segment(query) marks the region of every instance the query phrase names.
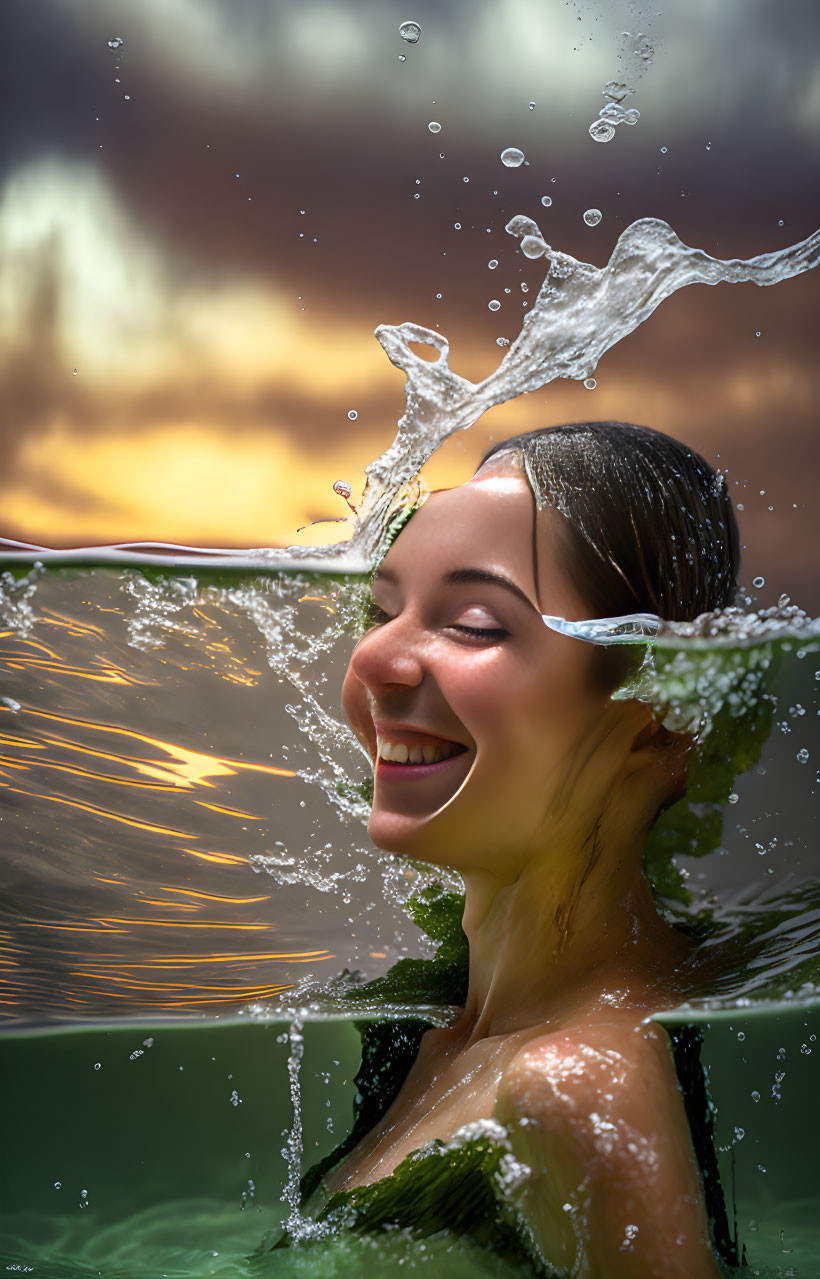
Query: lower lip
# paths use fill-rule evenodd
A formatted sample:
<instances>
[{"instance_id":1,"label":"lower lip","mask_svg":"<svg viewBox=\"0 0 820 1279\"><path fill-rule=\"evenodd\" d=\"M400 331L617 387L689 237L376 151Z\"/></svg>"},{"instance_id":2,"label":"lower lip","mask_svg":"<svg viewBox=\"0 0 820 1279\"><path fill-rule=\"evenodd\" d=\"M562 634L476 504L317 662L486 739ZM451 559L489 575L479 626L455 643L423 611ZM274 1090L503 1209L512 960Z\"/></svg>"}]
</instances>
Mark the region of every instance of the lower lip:
<instances>
[{"instance_id":1,"label":"lower lip","mask_svg":"<svg viewBox=\"0 0 820 1279\"><path fill-rule=\"evenodd\" d=\"M385 761L380 758L377 763L377 775L385 780L420 780L440 774L457 761L463 759L467 752L463 751L447 758L430 764L401 764Z\"/></svg>"}]
</instances>

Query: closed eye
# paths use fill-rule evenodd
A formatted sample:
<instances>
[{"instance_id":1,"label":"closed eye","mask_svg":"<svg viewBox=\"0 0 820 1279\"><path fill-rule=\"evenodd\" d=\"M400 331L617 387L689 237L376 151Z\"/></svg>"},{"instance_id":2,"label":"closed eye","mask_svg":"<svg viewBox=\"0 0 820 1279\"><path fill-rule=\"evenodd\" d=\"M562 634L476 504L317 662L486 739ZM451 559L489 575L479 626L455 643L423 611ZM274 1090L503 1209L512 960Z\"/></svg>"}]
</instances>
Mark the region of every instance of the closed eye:
<instances>
[{"instance_id":1,"label":"closed eye","mask_svg":"<svg viewBox=\"0 0 820 1279\"><path fill-rule=\"evenodd\" d=\"M506 629L498 627L493 628L489 627L472 627L461 624L452 624L446 629L453 631L471 638L493 642L498 642L506 637L509 633Z\"/></svg>"},{"instance_id":2,"label":"closed eye","mask_svg":"<svg viewBox=\"0 0 820 1279\"><path fill-rule=\"evenodd\" d=\"M364 618L364 628L369 629L376 626L382 625L392 620L389 614L376 603L371 596L366 608Z\"/></svg>"}]
</instances>

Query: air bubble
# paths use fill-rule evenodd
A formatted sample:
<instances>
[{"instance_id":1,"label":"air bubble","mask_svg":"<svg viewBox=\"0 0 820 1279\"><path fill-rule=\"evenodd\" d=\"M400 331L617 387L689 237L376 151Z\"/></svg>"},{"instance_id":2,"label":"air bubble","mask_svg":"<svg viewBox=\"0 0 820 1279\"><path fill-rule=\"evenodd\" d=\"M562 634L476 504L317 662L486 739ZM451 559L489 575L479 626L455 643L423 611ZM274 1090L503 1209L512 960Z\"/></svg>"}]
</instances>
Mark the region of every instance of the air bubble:
<instances>
[{"instance_id":1,"label":"air bubble","mask_svg":"<svg viewBox=\"0 0 820 1279\"><path fill-rule=\"evenodd\" d=\"M541 204L545 207L550 207L552 204L552 198L547 195L541 196Z\"/></svg>"},{"instance_id":2,"label":"air bubble","mask_svg":"<svg viewBox=\"0 0 820 1279\"><path fill-rule=\"evenodd\" d=\"M660 149L661 154L667 154L668 149L666 146L662 146Z\"/></svg>"},{"instance_id":3,"label":"air bubble","mask_svg":"<svg viewBox=\"0 0 820 1279\"><path fill-rule=\"evenodd\" d=\"M62 1183L58 1181L52 1184L54 1184L54 1188L58 1190L60 1190L61 1189Z\"/></svg>"},{"instance_id":4,"label":"air bubble","mask_svg":"<svg viewBox=\"0 0 820 1279\"><path fill-rule=\"evenodd\" d=\"M458 230L462 229L462 224L459 222L455 222L454 225L454 229Z\"/></svg>"},{"instance_id":5,"label":"air bubble","mask_svg":"<svg viewBox=\"0 0 820 1279\"><path fill-rule=\"evenodd\" d=\"M519 148L509 147L501 153L500 158L505 167L514 168L520 167L523 163L525 158L524 153Z\"/></svg>"},{"instance_id":6,"label":"air bubble","mask_svg":"<svg viewBox=\"0 0 820 1279\"><path fill-rule=\"evenodd\" d=\"M583 383L584 387L588 390L593 390L597 388L597 383L596 378L590 377L585 379Z\"/></svg>"},{"instance_id":7,"label":"air bubble","mask_svg":"<svg viewBox=\"0 0 820 1279\"><path fill-rule=\"evenodd\" d=\"M756 331L755 333L755 337L758 338L761 336L761 331Z\"/></svg>"},{"instance_id":8,"label":"air bubble","mask_svg":"<svg viewBox=\"0 0 820 1279\"><path fill-rule=\"evenodd\" d=\"M400 37L410 44L414 44L418 42L421 34L421 27L417 21L405 21L400 24L399 31Z\"/></svg>"},{"instance_id":9,"label":"air bubble","mask_svg":"<svg viewBox=\"0 0 820 1279\"><path fill-rule=\"evenodd\" d=\"M615 136L615 130L614 126L604 119L597 119L589 127L589 134L592 139L599 143L607 143Z\"/></svg>"},{"instance_id":10,"label":"air bubble","mask_svg":"<svg viewBox=\"0 0 820 1279\"><path fill-rule=\"evenodd\" d=\"M431 133L436 134L440 133L442 127L439 121L430 121L428 124L428 129Z\"/></svg>"},{"instance_id":11,"label":"air bubble","mask_svg":"<svg viewBox=\"0 0 820 1279\"><path fill-rule=\"evenodd\" d=\"M496 344L500 347L506 347L510 345L510 339L502 336L496 339Z\"/></svg>"},{"instance_id":12,"label":"air bubble","mask_svg":"<svg viewBox=\"0 0 820 1279\"><path fill-rule=\"evenodd\" d=\"M597 226L602 221L602 214L600 210L596 208L591 208L584 212L583 219L586 224L591 227Z\"/></svg>"},{"instance_id":13,"label":"air bubble","mask_svg":"<svg viewBox=\"0 0 820 1279\"><path fill-rule=\"evenodd\" d=\"M762 588L765 584L765 578L762 576L758 576L753 579L753 583L752 583L755 588Z\"/></svg>"},{"instance_id":14,"label":"air bubble","mask_svg":"<svg viewBox=\"0 0 820 1279\"><path fill-rule=\"evenodd\" d=\"M739 798L737 794L733 792L729 794L728 799L729 804L736 804Z\"/></svg>"},{"instance_id":15,"label":"air bubble","mask_svg":"<svg viewBox=\"0 0 820 1279\"><path fill-rule=\"evenodd\" d=\"M349 420L353 421L358 418L358 412L354 409L349 410L347 415Z\"/></svg>"},{"instance_id":16,"label":"air bubble","mask_svg":"<svg viewBox=\"0 0 820 1279\"><path fill-rule=\"evenodd\" d=\"M101 1069L101 1064L100 1062L96 1062L95 1064L94 1062L94 1067L95 1071L97 1071Z\"/></svg>"},{"instance_id":17,"label":"air bubble","mask_svg":"<svg viewBox=\"0 0 820 1279\"><path fill-rule=\"evenodd\" d=\"M499 264L497 259L491 259L488 263L488 269L492 270L496 269Z\"/></svg>"},{"instance_id":18,"label":"air bubble","mask_svg":"<svg viewBox=\"0 0 820 1279\"><path fill-rule=\"evenodd\" d=\"M489 309L494 312L499 310L501 306L501 302L493 298L488 304Z\"/></svg>"},{"instance_id":19,"label":"air bubble","mask_svg":"<svg viewBox=\"0 0 820 1279\"><path fill-rule=\"evenodd\" d=\"M807 763L810 757L807 748L802 748L799 752L798 750L796 757L799 762L803 763Z\"/></svg>"},{"instance_id":20,"label":"air bubble","mask_svg":"<svg viewBox=\"0 0 820 1279\"><path fill-rule=\"evenodd\" d=\"M785 226L784 225L784 220L782 219L781 218L778 222L778 226L781 227Z\"/></svg>"},{"instance_id":21,"label":"air bubble","mask_svg":"<svg viewBox=\"0 0 820 1279\"><path fill-rule=\"evenodd\" d=\"M745 1032L739 1031L737 1034L737 1039L742 1042L746 1037Z\"/></svg>"}]
</instances>

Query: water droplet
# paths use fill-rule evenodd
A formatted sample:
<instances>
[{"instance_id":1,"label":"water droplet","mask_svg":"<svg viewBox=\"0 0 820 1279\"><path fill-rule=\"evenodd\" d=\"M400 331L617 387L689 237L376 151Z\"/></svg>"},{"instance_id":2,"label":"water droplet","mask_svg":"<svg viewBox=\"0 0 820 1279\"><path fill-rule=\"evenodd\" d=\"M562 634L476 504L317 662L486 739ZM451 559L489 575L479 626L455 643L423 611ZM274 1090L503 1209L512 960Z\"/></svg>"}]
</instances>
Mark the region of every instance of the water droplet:
<instances>
[{"instance_id":1,"label":"water droplet","mask_svg":"<svg viewBox=\"0 0 820 1279\"><path fill-rule=\"evenodd\" d=\"M729 794L728 799L729 804L737 804L739 797L735 792Z\"/></svg>"},{"instance_id":2,"label":"water droplet","mask_svg":"<svg viewBox=\"0 0 820 1279\"><path fill-rule=\"evenodd\" d=\"M442 298L442 294L441 293L437 293L436 295L436 299L439 300L443 299Z\"/></svg>"},{"instance_id":3,"label":"water droplet","mask_svg":"<svg viewBox=\"0 0 820 1279\"><path fill-rule=\"evenodd\" d=\"M739 1127L735 1127L734 1132L734 1137L736 1142L742 1141L745 1135L745 1130Z\"/></svg>"},{"instance_id":4,"label":"water droplet","mask_svg":"<svg viewBox=\"0 0 820 1279\"><path fill-rule=\"evenodd\" d=\"M352 488L350 484L345 481L339 480L333 483L333 491L347 500L351 496Z\"/></svg>"},{"instance_id":5,"label":"water droplet","mask_svg":"<svg viewBox=\"0 0 820 1279\"><path fill-rule=\"evenodd\" d=\"M799 762L803 763L807 763L810 757L807 748L803 748L798 751L796 757Z\"/></svg>"},{"instance_id":6,"label":"water droplet","mask_svg":"<svg viewBox=\"0 0 820 1279\"><path fill-rule=\"evenodd\" d=\"M599 143L607 143L615 136L615 129L613 125L607 121L602 119L597 119L589 127L589 134L592 139Z\"/></svg>"},{"instance_id":7,"label":"water droplet","mask_svg":"<svg viewBox=\"0 0 820 1279\"><path fill-rule=\"evenodd\" d=\"M602 214L600 210L596 208L591 208L584 212L583 217L584 222L591 227L596 226L602 221Z\"/></svg>"},{"instance_id":8,"label":"water droplet","mask_svg":"<svg viewBox=\"0 0 820 1279\"><path fill-rule=\"evenodd\" d=\"M398 60L402 62L406 62L406 57L403 53L398 55Z\"/></svg>"},{"instance_id":9,"label":"water droplet","mask_svg":"<svg viewBox=\"0 0 820 1279\"><path fill-rule=\"evenodd\" d=\"M110 49L116 51L123 47L124 41L122 37L117 36L107 42Z\"/></svg>"},{"instance_id":10,"label":"water droplet","mask_svg":"<svg viewBox=\"0 0 820 1279\"><path fill-rule=\"evenodd\" d=\"M130 94L125 94L124 97L125 100L128 101L130 100Z\"/></svg>"},{"instance_id":11,"label":"water droplet","mask_svg":"<svg viewBox=\"0 0 820 1279\"><path fill-rule=\"evenodd\" d=\"M506 347L510 345L510 339L502 336L496 339L497 345L501 347Z\"/></svg>"},{"instance_id":12,"label":"water droplet","mask_svg":"<svg viewBox=\"0 0 820 1279\"><path fill-rule=\"evenodd\" d=\"M462 224L459 222L455 222L454 225L454 229L458 230L462 229Z\"/></svg>"},{"instance_id":13,"label":"water droplet","mask_svg":"<svg viewBox=\"0 0 820 1279\"><path fill-rule=\"evenodd\" d=\"M541 196L541 204L545 207L551 207L552 203L552 198L547 195Z\"/></svg>"},{"instance_id":14,"label":"water droplet","mask_svg":"<svg viewBox=\"0 0 820 1279\"><path fill-rule=\"evenodd\" d=\"M527 258L534 259L543 256L548 246L540 236L526 235L522 238L521 245L521 249L523 253Z\"/></svg>"},{"instance_id":15,"label":"water droplet","mask_svg":"<svg viewBox=\"0 0 820 1279\"><path fill-rule=\"evenodd\" d=\"M667 146L662 146L660 149L661 154L666 154L668 150Z\"/></svg>"},{"instance_id":16,"label":"water droplet","mask_svg":"<svg viewBox=\"0 0 820 1279\"><path fill-rule=\"evenodd\" d=\"M95 1064L94 1062L94 1067L95 1071L97 1071L101 1069L101 1063L97 1062Z\"/></svg>"},{"instance_id":17,"label":"water droplet","mask_svg":"<svg viewBox=\"0 0 820 1279\"><path fill-rule=\"evenodd\" d=\"M358 412L354 409L349 410L347 415L349 420L353 421L358 418Z\"/></svg>"},{"instance_id":18,"label":"water droplet","mask_svg":"<svg viewBox=\"0 0 820 1279\"><path fill-rule=\"evenodd\" d=\"M507 147L500 155L501 162L507 167L512 168L520 167L523 163L525 158L523 151L515 147Z\"/></svg>"},{"instance_id":19,"label":"water droplet","mask_svg":"<svg viewBox=\"0 0 820 1279\"><path fill-rule=\"evenodd\" d=\"M756 331L755 333L755 337L758 338L761 336L761 331Z\"/></svg>"},{"instance_id":20,"label":"water droplet","mask_svg":"<svg viewBox=\"0 0 820 1279\"><path fill-rule=\"evenodd\" d=\"M496 269L498 266L498 260L492 258L488 263L488 268L492 270Z\"/></svg>"},{"instance_id":21,"label":"water droplet","mask_svg":"<svg viewBox=\"0 0 820 1279\"><path fill-rule=\"evenodd\" d=\"M760 1101L760 1093L756 1090L751 1091L751 1097L754 1102L757 1103Z\"/></svg>"},{"instance_id":22,"label":"water droplet","mask_svg":"<svg viewBox=\"0 0 820 1279\"><path fill-rule=\"evenodd\" d=\"M762 588L765 584L765 578L762 576L758 576L753 579L753 583L752 583L755 588Z\"/></svg>"},{"instance_id":23,"label":"water droplet","mask_svg":"<svg viewBox=\"0 0 820 1279\"><path fill-rule=\"evenodd\" d=\"M73 375L76 376L78 375L78 369L75 367L73 370Z\"/></svg>"},{"instance_id":24,"label":"water droplet","mask_svg":"<svg viewBox=\"0 0 820 1279\"><path fill-rule=\"evenodd\" d=\"M594 390L597 386L597 382L595 378L591 377L585 379L583 383L584 387L588 390Z\"/></svg>"},{"instance_id":25,"label":"water droplet","mask_svg":"<svg viewBox=\"0 0 820 1279\"><path fill-rule=\"evenodd\" d=\"M536 105L535 101L530 101L528 105L530 110L534 110Z\"/></svg>"},{"instance_id":26,"label":"water droplet","mask_svg":"<svg viewBox=\"0 0 820 1279\"><path fill-rule=\"evenodd\" d=\"M705 148L707 151L711 149L711 142L707 142Z\"/></svg>"},{"instance_id":27,"label":"water droplet","mask_svg":"<svg viewBox=\"0 0 820 1279\"><path fill-rule=\"evenodd\" d=\"M62 1183L58 1181L52 1184L54 1184L54 1188L60 1191Z\"/></svg>"},{"instance_id":28,"label":"water droplet","mask_svg":"<svg viewBox=\"0 0 820 1279\"><path fill-rule=\"evenodd\" d=\"M463 182L465 183L469 183L470 180L468 176L464 176L466 177L463 177Z\"/></svg>"},{"instance_id":29,"label":"water droplet","mask_svg":"<svg viewBox=\"0 0 820 1279\"><path fill-rule=\"evenodd\" d=\"M737 1034L737 1039L742 1042L746 1037L745 1032L739 1031Z\"/></svg>"},{"instance_id":30,"label":"water droplet","mask_svg":"<svg viewBox=\"0 0 820 1279\"><path fill-rule=\"evenodd\" d=\"M781 227L785 226L784 225L784 220L782 219L781 218L778 222L778 226Z\"/></svg>"},{"instance_id":31,"label":"water droplet","mask_svg":"<svg viewBox=\"0 0 820 1279\"><path fill-rule=\"evenodd\" d=\"M500 309L501 305L500 301L493 299L488 304L488 308L492 311L497 311Z\"/></svg>"},{"instance_id":32,"label":"water droplet","mask_svg":"<svg viewBox=\"0 0 820 1279\"><path fill-rule=\"evenodd\" d=\"M414 44L418 42L421 34L421 27L417 21L405 21L400 24L399 31L400 36L409 44Z\"/></svg>"},{"instance_id":33,"label":"water droplet","mask_svg":"<svg viewBox=\"0 0 820 1279\"><path fill-rule=\"evenodd\" d=\"M440 133L442 127L439 121L430 121L428 124L428 128L431 133L436 134Z\"/></svg>"}]
</instances>

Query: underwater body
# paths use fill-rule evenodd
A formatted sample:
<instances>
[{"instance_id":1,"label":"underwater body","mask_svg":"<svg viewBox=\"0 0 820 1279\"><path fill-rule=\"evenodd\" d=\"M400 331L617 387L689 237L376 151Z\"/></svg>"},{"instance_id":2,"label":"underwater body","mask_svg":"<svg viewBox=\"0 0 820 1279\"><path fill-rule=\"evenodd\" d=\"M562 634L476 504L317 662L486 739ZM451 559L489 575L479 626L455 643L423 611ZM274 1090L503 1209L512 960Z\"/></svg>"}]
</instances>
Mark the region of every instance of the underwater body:
<instances>
[{"instance_id":1,"label":"underwater body","mask_svg":"<svg viewBox=\"0 0 820 1279\"><path fill-rule=\"evenodd\" d=\"M447 1022L463 953L458 925L458 880L374 850L364 839L370 764L338 714L340 680L359 627L368 569L407 503L400 497L436 448L491 407L562 377L592 383L600 355L643 323L666 296L690 283L779 283L817 264L818 236L753 259L724 261L688 246L660 219L642 218L622 233L608 266L599 269L547 244L538 222L521 214L509 221L510 249L547 268L535 303L495 372L476 383L451 370L447 339L419 325L380 326L377 335L390 360L406 374L406 410L395 441L370 467L350 542L323 548L226 552L145 544L58 552L6 541L0 571L0 773L4 853L0 938L5 1181L0 1217L0 1257L6 1269L81 1279L85 1276L397 1274L411 1268L466 1276L526 1273L526 1263L450 1229L355 1235L339 1220L319 1228L299 1192L300 1176L345 1139L360 1094L361 1034L389 1020L409 1028ZM574 628L582 641L646 641L646 658L627 694L653 700L671 725L694 726L700 747L688 795L660 824L647 854L649 872L670 913L697 939L691 1000L660 1020L700 1028L731 1234L755 1275L812 1274L818 1254L815 1066L820 986L820 907L812 807L817 785L818 624L787 600L759 613L752 585L735 612L659 629L650 622ZM504 1164L503 1133L466 1134L443 1158L481 1160L500 1215L513 1170ZM265 1253L285 1225L298 1246Z\"/></svg>"}]
</instances>

